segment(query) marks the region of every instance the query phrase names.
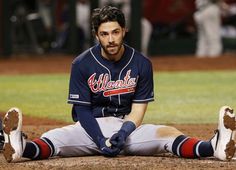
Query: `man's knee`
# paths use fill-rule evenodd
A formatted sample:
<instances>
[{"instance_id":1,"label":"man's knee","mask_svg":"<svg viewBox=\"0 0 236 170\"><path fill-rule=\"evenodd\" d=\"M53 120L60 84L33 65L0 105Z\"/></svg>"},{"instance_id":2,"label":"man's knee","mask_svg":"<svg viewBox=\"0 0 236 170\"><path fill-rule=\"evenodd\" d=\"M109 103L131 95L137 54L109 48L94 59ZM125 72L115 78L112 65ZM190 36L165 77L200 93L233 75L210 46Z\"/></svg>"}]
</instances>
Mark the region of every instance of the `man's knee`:
<instances>
[{"instance_id":1,"label":"man's knee","mask_svg":"<svg viewBox=\"0 0 236 170\"><path fill-rule=\"evenodd\" d=\"M157 132L158 136L163 137L177 137L181 135L183 135L183 133L174 127L168 126L164 126L162 127L157 129Z\"/></svg>"}]
</instances>

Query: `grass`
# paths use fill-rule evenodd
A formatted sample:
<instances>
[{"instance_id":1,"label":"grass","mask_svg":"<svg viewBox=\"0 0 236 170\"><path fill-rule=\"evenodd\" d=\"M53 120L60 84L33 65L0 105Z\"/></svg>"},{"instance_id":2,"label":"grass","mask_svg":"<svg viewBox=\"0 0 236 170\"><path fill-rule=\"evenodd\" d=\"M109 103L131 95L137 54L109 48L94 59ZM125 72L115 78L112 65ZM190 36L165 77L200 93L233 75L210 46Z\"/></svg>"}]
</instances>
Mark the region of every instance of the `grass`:
<instances>
[{"instance_id":1,"label":"grass","mask_svg":"<svg viewBox=\"0 0 236 170\"><path fill-rule=\"evenodd\" d=\"M236 71L210 71L208 72L159 72L154 74L155 88L155 102L150 103L144 121L146 123L161 123L165 124L178 123L217 123L218 109L223 105L229 105L236 108L236 93L235 89L236 85ZM71 122L71 106L65 102L67 101L69 76L68 74L51 74L47 75L18 75L10 76L0 75L0 111L7 111L10 107L15 106L20 107L24 114L37 117L44 117Z\"/></svg>"},{"instance_id":2,"label":"grass","mask_svg":"<svg viewBox=\"0 0 236 170\"><path fill-rule=\"evenodd\" d=\"M17 76L19 75L13 76L0 76L0 87L1 91L0 96L0 110L7 111L10 107L14 106L18 107L22 110L24 114L37 117L46 117L59 120L67 121L67 122L71 120L70 109L70 105L66 103L67 99L68 88L69 76L66 74L50 74L48 75L25 75Z\"/></svg>"},{"instance_id":3,"label":"grass","mask_svg":"<svg viewBox=\"0 0 236 170\"><path fill-rule=\"evenodd\" d=\"M188 72L160 73L155 74L155 96L156 100L154 103L150 103L148 113L145 118L145 121L154 123L158 122L163 123L216 123L217 121L219 108L224 105L229 105L232 107L236 107L236 93L235 89L236 85L236 72L224 71L211 71L207 72Z\"/></svg>"}]
</instances>

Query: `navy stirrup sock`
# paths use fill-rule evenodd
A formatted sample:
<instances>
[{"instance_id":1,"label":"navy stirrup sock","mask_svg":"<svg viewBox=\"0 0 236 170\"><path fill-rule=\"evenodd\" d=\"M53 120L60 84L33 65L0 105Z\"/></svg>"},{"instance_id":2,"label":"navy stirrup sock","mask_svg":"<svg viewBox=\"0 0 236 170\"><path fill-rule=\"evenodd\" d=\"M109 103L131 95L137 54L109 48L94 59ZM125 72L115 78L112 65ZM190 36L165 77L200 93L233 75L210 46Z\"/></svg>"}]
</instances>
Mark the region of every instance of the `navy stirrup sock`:
<instances>
[{"instance_id":1,"label":"navy stirrup sock","mask_svg":"<svg viewBox=\"0 0 236 170\"><path fill-rule=\"evenodd\" d=\"M198 139L194 138L187 137L183 135L181 135L177 137L173 143L172 147L172 151L175 155L186 158L193 158L208 157L213 156L213 154L214 152L210 141L202 141Z\"/></svg>"},{"instance_id":2,"label":"navy stirrup sock","mask_svg":"<svg viewBox=\"0 0 236 170\"><path fill-rule=\"evenodd\" d=\"M52 143L49 139L43 137L43 138L34 139L33 141L29 142L26 143L26 146L23 155L23 157L33 159L35 160L40 159L46 159L52 156L54 156L53 155L55 151L54 145Z\"/></svg>"}]
</instances>

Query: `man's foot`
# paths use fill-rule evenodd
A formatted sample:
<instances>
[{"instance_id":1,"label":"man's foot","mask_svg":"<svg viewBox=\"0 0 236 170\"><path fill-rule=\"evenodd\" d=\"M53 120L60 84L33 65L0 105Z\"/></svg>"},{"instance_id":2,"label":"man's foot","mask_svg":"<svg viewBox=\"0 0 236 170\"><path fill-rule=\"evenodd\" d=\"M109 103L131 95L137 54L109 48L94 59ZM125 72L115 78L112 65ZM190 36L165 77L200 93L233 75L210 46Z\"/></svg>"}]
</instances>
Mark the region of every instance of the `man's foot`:
<instances>
[{"instance_id":1,"label":"man's foot","mask_svg":"<svg viewBox=\"0 0 236 170\"><path fill-rule=\"evenodd\" d=\"M21 131L22 125L22 115L21 111L17 108L11 108L6 114L3 120L3 129L5 141L3 149L3 154L7 162L15 162L19 160L22 156L26 143Z\"/></svg>"},{"instance_id":2,"label":"man's foot","mask_svg":"<svg viewBox=\"0 0 236 170\"><path fill-rule=\"evenodd\" d=\"M233 133L233 139L235 143L235 148L236 146L236 129ZM236 160L236 150L234 156L232 159L232 160ZM235 122L236 120L236 115L235 117Z\"/></svg>"},{"instance_id":3,"label":"man's foot","mask_svg":"<svg viewBox=\"0 0 236 170\"><path fill-rule=\"evenodd\" d=\"M214 156L219 159L222 160L228 160L228 161L232 159L235 153L236 149L235 145L235 141L233 139L233 133L235 132L236 128L235 114L233 113L233 109L228 106L222 106L220 110L219 115L218 130L217 128L216 133L214 137L212 138L211 143L214 150Z\"/></svg>"}]
</instances>

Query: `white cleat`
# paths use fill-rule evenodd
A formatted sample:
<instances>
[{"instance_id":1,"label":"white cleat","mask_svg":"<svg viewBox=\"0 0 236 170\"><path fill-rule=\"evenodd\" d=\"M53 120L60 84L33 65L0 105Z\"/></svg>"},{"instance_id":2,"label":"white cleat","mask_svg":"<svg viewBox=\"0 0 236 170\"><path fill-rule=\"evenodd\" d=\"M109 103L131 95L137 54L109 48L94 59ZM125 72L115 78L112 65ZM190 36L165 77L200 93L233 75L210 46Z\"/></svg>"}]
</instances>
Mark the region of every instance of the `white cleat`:
<instances>
[{"instance_id":1,"label":"white cleat","mask_svg":"<svg viewBox=\"0 0 236 170\"><path fill-rule=\"evenodd\" d=\"M22 130L21 132L22 126L22 115L21 111L17 108L11 108L6 114L3 120L3 129L5 141L3 149L3 154L7 162L15 162L20 160L23 154L24 149L26 144L26 141L22 134Z\"/></svg>"},{"instance_id":2,"label":"white cleat","mask_svg":"<svg viewBox=\"0 0 236 170\"><path fill-rule=\"evenodd\" d=\"M236 129L233 134L233 138L235 143L235 148L236 146ZM232 159L232 160L236 160L236 150L234 156ZM235 120L236 122L236 118L235 116Z\"/></svg>"},{"instance_id":3,"label":"white cleat","mask_svg":"<svg viewBox=\"0 0 236 170\"><path fill-rule=\"evenodd\" d=\"M233 109L228 106L222 106L220 110L219 115L218 130L217 128L216 133L214 137L212 138L211 143L214 150L214 156L219 159L221 160L225 160L230 161L233 157L235 153L236 149L235 144L236 144L234 140L233 139L233 135L236 129L235 113L234 115L233 110Z\"/></svg>"}]
</instances>

